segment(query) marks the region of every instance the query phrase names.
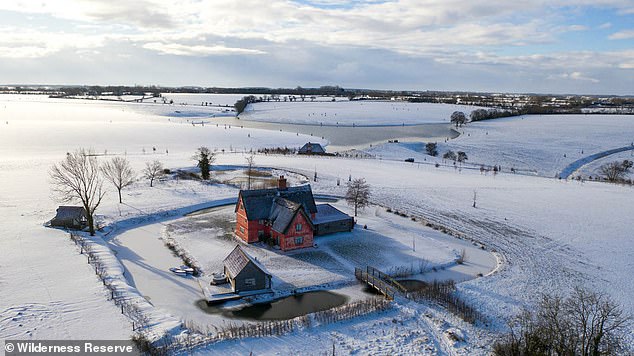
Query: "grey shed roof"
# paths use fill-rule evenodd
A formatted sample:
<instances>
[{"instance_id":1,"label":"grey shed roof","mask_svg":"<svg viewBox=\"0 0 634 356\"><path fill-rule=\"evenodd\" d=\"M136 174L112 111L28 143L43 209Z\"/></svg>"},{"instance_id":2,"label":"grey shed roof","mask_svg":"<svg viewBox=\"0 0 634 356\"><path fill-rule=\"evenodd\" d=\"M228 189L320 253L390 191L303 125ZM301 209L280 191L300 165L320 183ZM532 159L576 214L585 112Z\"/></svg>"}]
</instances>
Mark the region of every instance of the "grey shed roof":
<instances>
[{"instance_id":1,"label":"grey shed roof","mask_svg":"<svg viewBox=\"0 0 634 356\"><path fill-rule=\"evenodd\" d=\"M86 213L84 207L72 206L58 206L57 213L54 219L57 220L65 220L80 219L86 217Z\"/></svg>"},{"instance_id":2,"label":"grey shed roof","mask_svg":"<svg viewBox=\"0 0 634 356\"><path fill-rule=\"evenodd\" d=\"M235 277L251 262L259 269L265 274L272 276L259 262L254 259L244 251L242 249L239 244L234 249L223 261L231 277Z\"/></svg>"},{"instance_id":3,"label":"grey shed roof","mask_svg":"<svg viewBox=\"0 0 634 356\"><path fill-rule=\"evenodd\" d=\"M298 150L299 153L325 153L325 149L318 143L314 143L308 142Z\"/></svg>"},{"instance_id":4,"label":"grey shed roof","mask_svg":"<svg viewBox=\"0 0 634 356\"><path fill-rule=\"evenodd\" d=\"M285 233L290 224L298 213L304 214L307 221L311 224L311 220L306 214L302 208L302 205L296 203L284 198L275 198L272 206L269 218L272 223L272 229L281 233Z\"/></svg>"},{"instance_id":5,"label":"grey shed roof","mask_svg":"<svg viewBox=\"0 0 634 356\"><path fill-rule=\"evenodd\" d=\"M316 213L317 209L310 185L302 185L304 186L289 187L283 190L277 188L252 190L241 190L239 194L245 207L247 218L250 220L269 219L274 199L279 197L284 198L298 204L302 205L307 213Z\"/></svg>"},{"instance_id":6,"label":"grey shed roof","mask_svg":"<svg viewBox=\"0 0 634 356\"><path fill-rule=\"evenodd\" d=\"M351 217L339 210L329 204L321 204L317 206L317 212L313 221L314 224L321 224L331 222L344 220L351 219Z\"/></svg>"}]
</instances>

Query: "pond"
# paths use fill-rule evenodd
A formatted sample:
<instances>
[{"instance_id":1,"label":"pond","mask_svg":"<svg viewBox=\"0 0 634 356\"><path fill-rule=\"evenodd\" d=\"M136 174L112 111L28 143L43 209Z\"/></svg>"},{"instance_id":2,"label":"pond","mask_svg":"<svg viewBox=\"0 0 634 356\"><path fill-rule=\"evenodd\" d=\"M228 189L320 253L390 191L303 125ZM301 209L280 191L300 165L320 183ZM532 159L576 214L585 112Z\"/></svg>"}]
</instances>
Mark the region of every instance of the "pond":
<instances>
[{"instance_id":1,"label":"pond","mask_svg":"<svg viewBox=\"0 0 634 356\"><path fill-rule=\"evenodd\" d=\"M327 310L345 304L349 298L343 295L327 291L314 291L290 296L271 302L254 304L238 309L229 309L223 308L213 305L208 305L205 300L200 300L195 303L203 311L210 314L222 314L223 317L234 319L261 320L285 320L312 313Z\"/></svg>"},{"instance_id":2,"label":"pond","mask_svg":"<svg viewBox=\"0 0 634 356\"><path fill-rule=\"evenodd\" d=\"M286 124L252 121L230 117L218 117L211 119L211 122L221 125L225 124L234 126L278 131L291 132L313 136L317 138L326 138L330 143L328 150L345 148L364 147L371 144L382 143L395 139L425 141L432 139L456 138L459 134L451 125L442 123L435 123L411 125L355 126L325 126L301 124Z\"/></svg>"},{"instance_id":3,"label":"pond","mask_svg":"<svg viewBox=\"0 0 634 356\"><path fill-rule=\"evenodd\" d=\"M428 284L424 282L419 280L413 279L405 279L401 280L396 280L409 292L416 291L424 288L424 287Z\"/></svg>"}]
</instances>

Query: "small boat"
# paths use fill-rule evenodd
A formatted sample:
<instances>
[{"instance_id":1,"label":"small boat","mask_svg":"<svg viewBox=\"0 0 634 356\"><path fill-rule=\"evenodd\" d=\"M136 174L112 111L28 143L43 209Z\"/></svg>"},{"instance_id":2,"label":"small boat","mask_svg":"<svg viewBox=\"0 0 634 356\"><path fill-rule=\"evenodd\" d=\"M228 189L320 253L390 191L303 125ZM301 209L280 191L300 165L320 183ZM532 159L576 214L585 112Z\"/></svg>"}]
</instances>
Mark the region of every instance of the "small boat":
<instances>
[{"instance_id":1,"label":"small boat","mask_svg":"<svg viewBox=\"0 0 634 356\"><path fill-rule=\"evenodd\" d=\"M193 274L195 271L195 269L185 265L182 265L178 268L184 271L189 274Z\"/></svg>"},{"instance_id":2,"label":"small boat","mask_svg":"<svg viewBox=\"0 0 634 356\"><path fill-rule=\"evenodd\" d=\"M225 274L223 273L213 273L212 276L211 284L216 285L227 283L227 279Z\"/></svg>"},{"instance_id":3,"label":"small boat","mask_svg":"<svg viewBox=\"0 0 634 356\"><path fill-rule=\"evenodd\" d=\"M176 267L174 267L169 269L170 271L178 275L187 275L187 273L186 271Z\"/></svg>"}]
</instances>

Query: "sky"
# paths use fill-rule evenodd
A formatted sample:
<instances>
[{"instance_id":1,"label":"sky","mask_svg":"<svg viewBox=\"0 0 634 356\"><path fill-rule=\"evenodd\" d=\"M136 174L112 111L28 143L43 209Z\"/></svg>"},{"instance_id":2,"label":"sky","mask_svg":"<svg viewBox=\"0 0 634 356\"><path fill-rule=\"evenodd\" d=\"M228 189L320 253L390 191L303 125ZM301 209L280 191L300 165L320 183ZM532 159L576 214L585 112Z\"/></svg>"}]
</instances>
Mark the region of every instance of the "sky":
<instances>
[{"instance_id":1,"label":"sky","mask_svg":"<svg viewBox=\"0 0 634 356\"><path fill-rule=\"evenodd\" d=\"M345 88L502 92L634 95L634 0L361 0L351 1L329 0L240 0L0 0L0 84L57 84L250 87L310 87L335 84Z\"/></svg>"}]
</instances>

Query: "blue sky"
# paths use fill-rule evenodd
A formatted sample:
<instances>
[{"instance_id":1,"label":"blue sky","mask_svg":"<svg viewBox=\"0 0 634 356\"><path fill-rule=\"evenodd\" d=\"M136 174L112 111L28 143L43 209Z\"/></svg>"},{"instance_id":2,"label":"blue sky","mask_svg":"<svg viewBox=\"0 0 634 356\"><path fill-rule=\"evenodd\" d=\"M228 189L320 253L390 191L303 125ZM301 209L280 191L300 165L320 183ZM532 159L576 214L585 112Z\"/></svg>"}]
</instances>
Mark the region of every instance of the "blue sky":
<instances>
[{"instance_id":1,"label":"blue sky","mask_svg":"<svg viewBox=\"0 0 634 356\"><path fill-rule=\"evenodd\" d=\"M515 2L506 0L403 0L395 1L361 0L355 1L321 0L288 1L224 0L86 0L8 1L0 1L0 83L162 85L307 87L325 85L338 85L348 88L597 94L634 95L634 0L528 0Z\"/></svg>"}]
</instances>

